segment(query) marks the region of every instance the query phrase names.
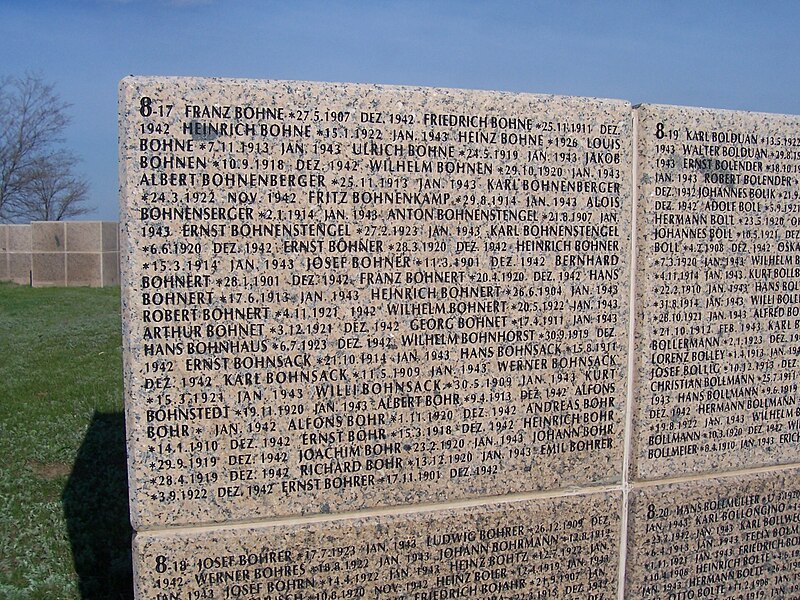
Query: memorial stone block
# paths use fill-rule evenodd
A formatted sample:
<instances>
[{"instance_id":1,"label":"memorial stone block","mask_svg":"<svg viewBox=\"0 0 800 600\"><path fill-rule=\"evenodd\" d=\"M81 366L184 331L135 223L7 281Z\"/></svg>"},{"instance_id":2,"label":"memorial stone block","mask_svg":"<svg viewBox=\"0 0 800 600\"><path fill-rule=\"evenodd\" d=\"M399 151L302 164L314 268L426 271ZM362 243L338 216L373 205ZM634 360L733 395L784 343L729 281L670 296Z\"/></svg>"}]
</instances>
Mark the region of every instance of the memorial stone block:
<instances>
[{"instance_id":1,"label":"memorial stone block","mask_svg":"<svg viewBox=\"0 0 800 600\"><path fill-rule=\"evenodd\" d=\"M290 82L129 77L121 85L122 268L127 421L133 523L136 529L333 512L621 482L627 367L632 142L631 105L621 101L470 91Z\"/></svg>"},{"instance_id":2,"label":"memorial stone block","mask_svg":"<svg viewBox=\"0 0 800 600\"><path fill-rule=\"evenodd\" d=\"M800 117L666 106L644 105L638 108L638 258L636 286L638 300L635 354L638 368L633 457L634 477L648 479L684 474L793 463L800 459L800 407L798 389L800 372Z\"/></svg>"},{"instance_id":3,"label":"memorial stone block","mask_svg":"<svg viewBox=\"0 0 800 600\"><path fill-rule=\"evenodd\" d=\"M128 77L120 88L121 230L127 434L137 598L313 600L352 598L607 599L800 598L800 470L800 366L800 118L592 99L455 90L297 82ZM102 270L118 246L102 225ZM637 299L635 327L629 322L629 297ZM628 406L628 364L635 374Z\"/></svg>"},{"instance_id":4,"label":"memorial stone block","mask_svg":"<svg viewBox=\"0 0 800 600\"><path fill-rule=\"evenodd\" d=\"M736 599L759 598L797 598L800 593L800 473L794 469L741 476L702 480L676 484L648 486L631 491L628 543L626 598L717 598Z\"/></svg>"},{"instance_id":5,"label":"memorial stone block","mask_svg":"<svg viewBox=\"0 0 800 600\"><path fill-rule=\"evenodd\" d=\"M254 598L274 600L280 598L372 598L434 600L449 598L547 598L605 600L616 599L621 494L617 492L405 514L270 525L246 525L211 529L139 533L134 546L139 598L156 598L167 592L178 598Z\"/></svg>"}]
</instances>

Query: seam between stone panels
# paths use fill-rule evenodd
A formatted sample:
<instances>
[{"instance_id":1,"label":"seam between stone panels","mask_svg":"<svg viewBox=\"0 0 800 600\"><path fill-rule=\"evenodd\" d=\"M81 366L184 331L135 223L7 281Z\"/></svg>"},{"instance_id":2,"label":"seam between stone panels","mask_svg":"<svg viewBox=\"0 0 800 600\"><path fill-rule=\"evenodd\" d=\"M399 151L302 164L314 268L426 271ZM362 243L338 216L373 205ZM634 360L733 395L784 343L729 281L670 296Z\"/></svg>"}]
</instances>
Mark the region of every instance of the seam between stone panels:
<instances>
[{"instance_id":1,"label":"seam between stone panels","mask_svg":"<svg viewBox=\"0 0 800 600\"><path fill-rule=\"evenodd\" d=\"M632 145L631 156L630 246L629 259L629 306L628 329L627 368L628 372L623 447L622 486L618 570L618 600L625 600L625 590L628 528L629 513L630 471L631 455L635 368L636 362L634 356L636 313L635 301L637 297L636 290L637 257L638 251L637 244L638 238L637 225L638 181L638 108L631 108Z\"/></svg>"},{"instance_id":2,"label":"seam between stone panels","mask_svg":"<svg viewBox=\"0 0 800 600\"><path fill-rule=\"evenodd\" d=\"M64 286L68 286L69 276L69 269L68 264L69 262L67 244L67 239L66 222L62 226L62 238L64 241L64 271L63 276Z\"/></svg>"},{"instance_id":3,"label":"seam between stone panels","mask_svg":"<svg viewBox=\"0 0 800 600\"><path fill-rule=\"evenodd\" d=\"M772 473L800 469L800 462L746 468L723 472L705 472L669 478L663 478L652 480L635 481L629 484L629 487L633 489L642 489L655 487L660 485L702 481L710 481L752 475Z\"/></svg>"},{"instance_id":4,"label":"seam between stone panels","mask_svg":"<svg viewBox=\"0 0 800 600\"><path fill-rule=\"evenodd\" d=\"M216 523L202 523L152 527L139 527L136 533L172 533L184 531L211 531L223 529L241 529L262 526L291 525L301 525L315 523L341 521L372 517L387 517L420 513L431 513L492 505L519 503L527 501L574 497L606 493L621 492L621 483L590 487L572 487L554 491L523 492L496 496L488 496L445 502L437 502L368 508L361 510L309 515L290 515L257 519L249 519L235 520Z\"/></svg>"}]
</instances>

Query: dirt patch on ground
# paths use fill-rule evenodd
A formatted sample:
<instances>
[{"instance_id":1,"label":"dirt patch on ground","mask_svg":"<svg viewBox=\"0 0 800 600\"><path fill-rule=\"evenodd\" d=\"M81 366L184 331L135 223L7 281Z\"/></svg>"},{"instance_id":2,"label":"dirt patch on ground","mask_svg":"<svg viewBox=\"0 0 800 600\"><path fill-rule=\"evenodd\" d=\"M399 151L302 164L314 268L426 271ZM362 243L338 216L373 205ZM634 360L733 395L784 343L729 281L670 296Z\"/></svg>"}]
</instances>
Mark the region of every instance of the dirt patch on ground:
<instances>
[{"instance_id":1,"label":"dirt patch on ground","mask_svg":"<svg viewBox=\"0 0 800 600\"><path fill-rule=\"evenodd\" d=\"M28 464L36 475L45 479L54 479L69 475L72 469L72 465L64 463L43 463L36 461L29 461Z\"/></svg>"}]
</instances>

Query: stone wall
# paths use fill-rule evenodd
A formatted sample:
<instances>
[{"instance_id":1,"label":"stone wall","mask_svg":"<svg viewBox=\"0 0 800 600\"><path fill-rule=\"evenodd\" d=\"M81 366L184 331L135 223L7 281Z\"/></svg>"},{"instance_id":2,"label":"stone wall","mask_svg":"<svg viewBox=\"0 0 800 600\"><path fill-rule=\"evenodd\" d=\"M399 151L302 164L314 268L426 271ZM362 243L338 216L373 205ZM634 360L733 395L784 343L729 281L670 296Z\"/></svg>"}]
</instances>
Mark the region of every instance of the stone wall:
<instances>
[{"instance_id":1,"label":"stone wall","mask_svg":"<svg viewBox=\"0 0 800 600\"><path fill-rule=\"evenodd\" d=\"M0 224L0 280L32 285L36 287L61 286L78 286L105 287L119 285L118 223L114 222L90 221L35 221L28 225Z\"/></svg>"},{"instance_id":2,"label":"stone wall","mask_svg":"<svg viewBox=\"0 0 800 600\"><path fill-rule=\"evenodd\" d=\"M797 394L799 338L800 118L591 99L475 91L291 82L129 77L120 90L123 301L127 432L137 598L344 598L439 599L786 598L798 596L800 407Z\"/></svg>"},{"instance_id":3,"label":"stone wall","mask_svg":"<svg viewBox=\"0 0 800 600\"><path fill-rule=\"evenodd\" d=\"M10 281L20 284L30 284L31 270L31 233L29 225L12 225L0 224L0 278L4 281Z\"/></svg>"}]
</instances>

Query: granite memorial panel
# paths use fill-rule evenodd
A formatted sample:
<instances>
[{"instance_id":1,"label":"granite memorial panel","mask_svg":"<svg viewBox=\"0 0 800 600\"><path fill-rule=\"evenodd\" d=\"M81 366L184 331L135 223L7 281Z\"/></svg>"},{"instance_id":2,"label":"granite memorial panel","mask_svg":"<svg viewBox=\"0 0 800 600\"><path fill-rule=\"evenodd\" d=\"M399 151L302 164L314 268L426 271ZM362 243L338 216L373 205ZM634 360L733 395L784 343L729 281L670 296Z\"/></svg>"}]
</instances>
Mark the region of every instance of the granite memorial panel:
<instances>
[{"instance_id":1,"label":"granite memorial panel","mask_svg":"<svg viewBox=\"0 0 800 600\"><path fill-rule=\"evenodd\" d=\"M798 462L800 455L800 364L800 117L666 106L644 105L638 108L638 234L636 358L637 382L633 455L634 477L646 479Z\"/></svg>"},{"instance_id":2,"label":"granite memorial panel","mask_svg":"<svg viewBox=\"0 0 800 600\"><path fill-rule=\"evenodd\" d=\"M800 118L592 99L438 89L294 82L128 77L120 88L123 315L130 492L137 598L339 599L548 598L800 598L799 415L797 389L800 342ZM103 261L116 249L103 228ZM629 322L629 298L635 298L636 327ZM635 374L628 405L628 364Z\"/></svg>"},{"instance_id":3,"label":"granite memorial panel","mask_svg":"<svg viewBox=\"0 0 800 600\"><path fill-rule=\"evenodd\" d=\"M342 519L173 531L138 533L134 546L139 598L257 598L261 600L329 598L369 598L433 600L448 598L524 598L594 600L617 599L621 496L619 492L482 505L478 507Z\"/></svg>"},{"instance_id":4,"label":"granite memorial panel","mask_svg":"<svg viewBox=\"0 0 800 600\"><path fill-rule=\"evenodd\" d=\"M288 82L129 77L121 85L122 266L127 420L133 522L138 528L324 513L621 482L627 367L632 144L630 104L618 101L471 91Z\"/></svg>"},{"instance_id":5,"label":"granite memorial panel","mask_svg":"<svg viewBox=\"0 0 800 600\"><path fill-rule=\"evenodd\" d=\"M645 487L631 491L628 543L626 590L626 598L681 599L709 598L722 599L775 598L787 599L800 597L800 471L791 469L738 476Z\"/></svg>"}]
</instances>

